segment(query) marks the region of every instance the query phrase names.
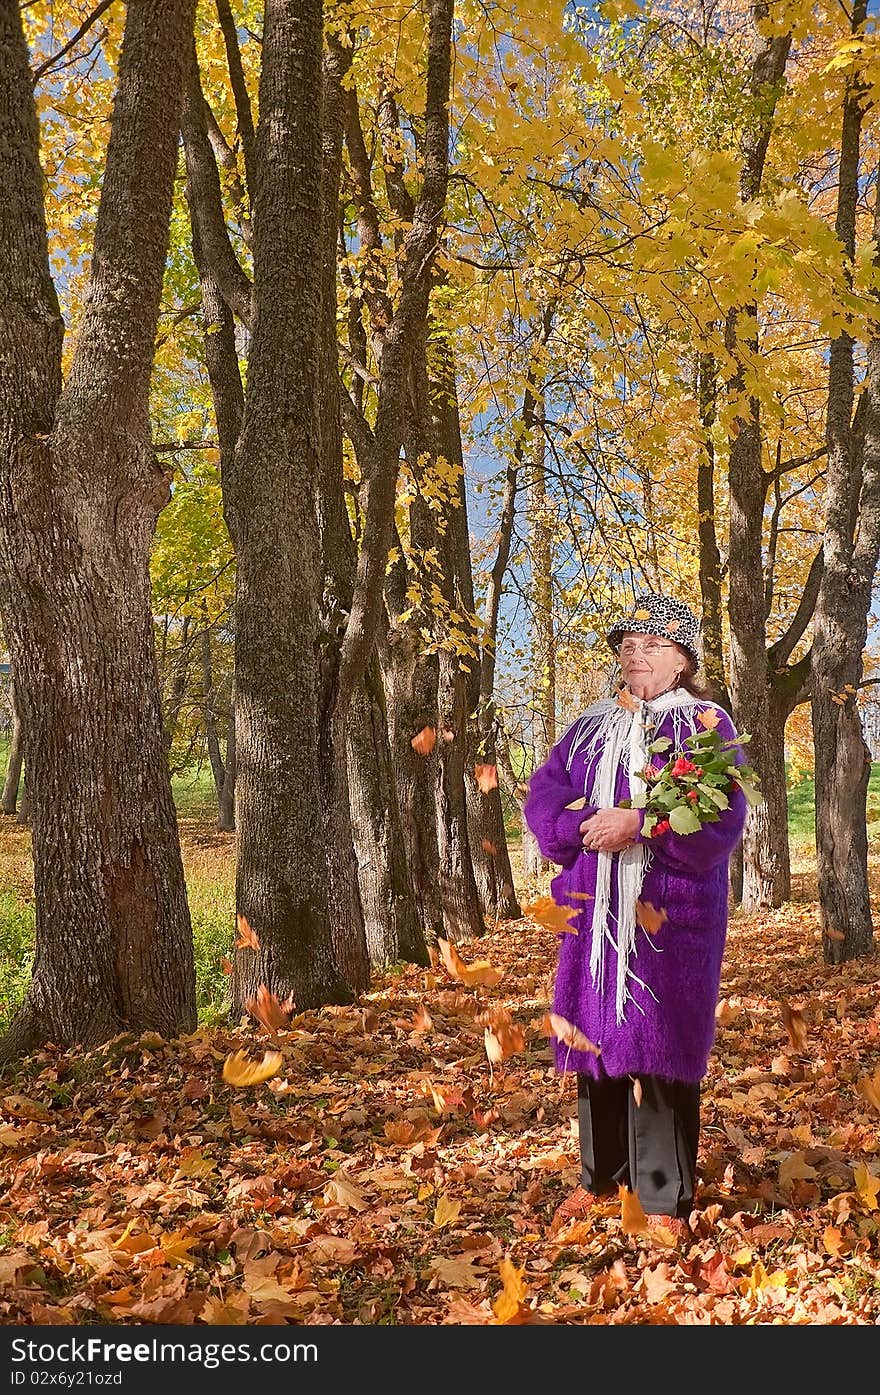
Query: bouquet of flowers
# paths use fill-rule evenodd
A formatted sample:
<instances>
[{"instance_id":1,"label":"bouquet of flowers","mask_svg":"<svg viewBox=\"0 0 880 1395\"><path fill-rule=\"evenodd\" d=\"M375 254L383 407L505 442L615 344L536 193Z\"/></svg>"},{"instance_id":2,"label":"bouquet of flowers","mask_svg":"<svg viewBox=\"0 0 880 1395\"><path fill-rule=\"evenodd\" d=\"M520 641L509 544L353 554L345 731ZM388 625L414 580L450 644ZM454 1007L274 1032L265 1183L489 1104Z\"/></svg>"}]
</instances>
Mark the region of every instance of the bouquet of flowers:
<instances>
[{"instance_id":1,"label":"bouquet of flowers","mask_svg":"<svg viewBox=\"0 0 880 1395\"><path fill-rule=\"evenodd\" d=\"M722 811L729 807L731 793L738 785L751 805L761 804L764 798L758 788L760 779L750 764L735 764L733 748L740 747L750 739L748 732L733 740L723 741L713 726L685 738L682 749L672 752L662 767L650 762L641 773L647 788L632 798L619 801L623 807L645 808L642 832L647 836L655 836L670 829L679 834L697 832L705 823L718 821ZM667 752L673 743L669 737L661 737L647 747L650 753Z\"/></svg>"}]
</instances>

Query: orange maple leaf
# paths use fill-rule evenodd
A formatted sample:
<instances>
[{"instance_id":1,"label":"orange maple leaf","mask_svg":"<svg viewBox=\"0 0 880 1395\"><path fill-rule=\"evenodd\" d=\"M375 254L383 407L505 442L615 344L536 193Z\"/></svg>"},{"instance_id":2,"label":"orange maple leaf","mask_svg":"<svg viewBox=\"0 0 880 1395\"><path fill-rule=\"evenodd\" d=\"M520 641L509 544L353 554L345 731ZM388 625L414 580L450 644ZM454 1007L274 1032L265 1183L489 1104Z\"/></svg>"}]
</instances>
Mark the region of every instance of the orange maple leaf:
<instances>
[{"instance_id":1,"label":"orange maple leaf","mask_svg":"<svg viewBox=\"0 0 880 1395\"><path fill-rule=\"evenodd\" d=\"M544 1019L544 1028L547 1034L553 1036L573 1050L585 1051L599 1056L600 1050L577 1026L558 1014L548 1013Z\"/></svg>"},{"instance_id":2,"label":"orange maple leaf","mask_svg":"<svg viewBox=\"0 0 880 1395\"><path fill-rule=\"evenodd\" d=\"M523 1278L524 1269L517 1269L510 1260L506 1258L499 1264L499 1273L503 1283L503 1289L491 1304L496 1322L501 1325L520 1325L530 1321L529 1309L524 1305L528 1294L528 1288Z\"/></svg>"},{"instance_id":3,"label":"orange maple leaf","mask_svg":"<svg viewBox=\"0 0 880 1395\"><path fill-rule=\"evenodd\" d=\"M717 727L720 721L720 715L716 708L701 709L697 714L697 720L704 729L711 730Z\"/></svg>"},{"instance_id":4,"label":"orange maple leaf","mask_svg":"<svg viewBox=\"0 0 880 1395\"><path fill-rule=\"evenodd\" d=\"M227 1083L240 1087L258 1084L270 1079L282 1068L282 1054L278 1051L266 1051L261 1061L255 1061L248 1058L246 1051L240 1050L226 1056L222 1072L223 1078Z\"/></svg>"},{"instance_id":5,"label":"orange maple leaf","mask_svg":"<svg viewBox=\"0 0 880 1395\"><path fill-rule=\"evenodd\" d=\"M420 1003L411 1020L411 1029L414 1033L419 1034L426 1032L432 1029L433 1025L433 1021L424 1003Z\"/></svg>"},{"instance_id":6,"label":"orange maple leaf","mask_svg":"<svg viewBox=\"0 0 880 1395\"><path fill-rule=\"evenodd\" d=\"M289 1024L295 1005L292 997L287 998L283 1004L278 997L262 982L257 989L256 996L246 1000L245 1008L269 1032L286 1028Z\"/></svg>"},{"instance_id":7,"label":"orange maple leaf","mask_svg":"<svg viewBox=\"0 0 880 1395\"><path fill-rule=\"evenodd\" d=\"M425 726L418 734L411 739L411 747L419 754L425 756L429 755L433 750L436 743L436 733L434 728L430 726Z\"/></svg>"},{"instance_id":8,"label":"orange maple leaf","mask_svg":"<svg viewBox=\"0 0 880 1395\"><path fill-rule=\"evenodd\" d=\"M247 919L242 913L238 911L236 919L237 930L238 934L235 945L236 949L250 948L259 951L260 944L256 934L251 927Z\"/></svg>"},{"instance_id":9,"label":"orange maple leaf","mask_svg":"<svg viewBox=\"0 0 880 1395\"><path fill-rule=\"evenodd\" d=\"M807 1024L802 1010L793 1008L786 1001L782 1000L781 1007L784 1025L793 1049L801 1053L805 1050L807 1042Z\"/></svg>"},{"instance_id":10,"label":"orange maple leaf","mask_svg":"<svg viewBox=\"0 0 880 1395\"><path fill-rule=\"evenodd\" d=\"M858 1092L876 1109L880 1110L880 1066L870 1075L866 1075L860 1078L857 1085Z\"/></svg>"},{"instance_id":11,"label":"orange maple leaf","mask_svg":"<svg viewBox=\"0 0 880 1395\"><path fill-rule=\"evenodd\" d=\"M627 688L621 688L617 693L616 703L628 711L634 713L639 710L639 704Z\"/></svg>"},{"instance_id":12,"label":"orange maple leaf","mask_svg":"<svg viewBox=\"0 0 880 1395\"><path fill-rule=\"evenodd\" d=\"M494 764L475 764L474 771L476 782L481 792L488 793L498 785L497 768Z\"/></svg>"},{"instance_id":13,"label":"orange maple leaf","mask_svg":"<svg viewBox=\"0 0 880 1395\"><path fill-rule=\"evenodd\" d=\"M487 1057L491 1065L499 1064L509 1057L525 1049L525 1040L522 1028L513 1024L500 1024L494 1028L486 1026L484 1032L484 1043Z\"/></svg>"},{"instance_id":14,"label":"orange maple leaf","mask_svg":"<svg viewBox=\"0 0 880 1395\"><path fill-rule=\"evenodd\" d=\"M442 938L437 938L437 945L444 964L451 976L470 986L480 985L492 987L502 979L502 971L494 967L486 960L480 960L468 965L460 956L454 945Z\"/></svg>"},{"instance_id":15,"label":"orange maple leaf","mask_svg":"<svg viewBox=\"0 0 880 1395\"><path fill-rule=\"evenodd\" d=\"M221 956L221 968L223 973L228 976L232 975L234 967L231 961L225 956Z\"/></svg>"},{"instance_id":16,"label":"orange maple leaf","mask_svg":"<svg viewBox=\"0 0 880 1395\"><path fill-rule=\"evenodd\" d=\"M580 913L578 909L560 905L549 896L543 896L523 907L524 914L546 928L558 933L563 932L578 934L577 930L572 923Z\"/></svg>"},{"instance_id":17,"label":"orange maple leaf","mask_svg":"<svg viewBox=\"0 0 880 1395\"><path fill-rule=\"evenodd\" d=\"M667 911L663 908L655 908L652 902L643 902L637 899L636 906L636 917L640 926L650 934L656 933L664 922L668 920Z\"/></svg>"},{"instance_id":18,"label":"orange maple leaf","mask_svg":"<svg viewBox=\"0 0 880 1395\"><path fill-rule=\"evenodd\" d=\"M638 1234L647 1231L648 1227L646 1217L637 1191L632 1191L624 1184L619 1184L619 1195L621 1207L621 1228L624 1234Z\"/></svg>"}]
</instances>

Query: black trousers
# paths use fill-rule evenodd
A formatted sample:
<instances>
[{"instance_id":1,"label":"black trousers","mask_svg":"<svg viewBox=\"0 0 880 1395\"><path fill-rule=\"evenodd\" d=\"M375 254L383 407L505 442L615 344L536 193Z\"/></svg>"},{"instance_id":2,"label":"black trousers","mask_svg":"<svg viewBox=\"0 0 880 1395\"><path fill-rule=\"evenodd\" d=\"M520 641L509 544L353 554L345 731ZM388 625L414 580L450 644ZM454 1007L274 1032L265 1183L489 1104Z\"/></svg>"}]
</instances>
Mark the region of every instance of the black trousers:
<instances>
[{"instance_id":1,"label":"black trousers","mask_svg":"<svg viewBox=\"0 0 880 1395\"><path fill-rule=\"evenodd\" d=\"M687 1217L693 1205L700 1126L699 1084L666 1081L655 1076L640 1076L641 1102L636 1104L632 1077L598 1079L578 1074L578 1108L583 1187L597 1193L614 1191L620 1182L637 1192L645 1213Z\"/></svg>"}]
</instances>

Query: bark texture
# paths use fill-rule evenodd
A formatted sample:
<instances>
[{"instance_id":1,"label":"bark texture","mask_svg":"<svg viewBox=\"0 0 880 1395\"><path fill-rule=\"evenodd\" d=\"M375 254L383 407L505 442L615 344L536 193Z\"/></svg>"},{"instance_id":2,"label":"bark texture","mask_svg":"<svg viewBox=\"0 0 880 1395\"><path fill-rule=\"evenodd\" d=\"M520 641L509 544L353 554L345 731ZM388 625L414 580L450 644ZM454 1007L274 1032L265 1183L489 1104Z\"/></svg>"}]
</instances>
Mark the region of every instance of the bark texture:
<instances>
[{"instance_id":1,"label":"bark texture","mask_svg":"<svg viewBox=\"0 0 880 1395\"><path fill-rule=\"evenodd\" d=\"M25 1001L0 1049L4 1059L44 1042L91 1047L123 1030L153 1029L169 1036L196 1025L191 931L165 750L150 598L149 551L157 516L168 497L168 481L150 447L148 393L170 218L184 58L193 20L194 0L129 5L94 245L89 295L68 380L62 391L60 363L62 324L48 267L37 128L26 49L16 2L0 3L0 168L5 193L0 210L0 558L5 630L15 667L33 835L37 920L34 976Z\"/></svg>"},{"instance_id":2,"label":"bark texture","mask_svg":"<svg viewBox=\"0 0 880 1395\"><path fill-rule=\"evenodd\" d=\"M762 439L759 402L749 391L745 364L758 358L758 310L755 302L730 313L726 327L727 346L738 365L727 387L741 405L729 447L730 528L729 549L729 609L731 648L731 692L737 729L750 735L749 756L761 779L766 802L749 810L743 840L743 875L742 902L745 909L779 905L789 896L790 882L784 791L774 780L781 753L771 748L764 597L763 518L768 479L762 465ZM791 35L757 37L750 82L757 115L744 143L741 192L744 202L754 200L759 194L778 92L791 44ZM754 21L766 21L768 6L762 3L751 6Z\"/></svg>"},{"instance_id":3,"label":"bark texture","mask_svg":"<svg viewBox=\"0 0 880 1395\"><path fill-rule=\"evenodd\" d=\"M241 1011L261 987L304 1008L352 997L334 954L329 918L318 749L318 615L322 573L316 492L320 468L318 373L320 360L322 4L317 0L268 0L265 9L256 148L257 183L253 192L254 318L243 423L229 487L235 522L237 581L235 606L237 779L236 784L237 908L257 935L261 949L237 949L232 980L233 1007Z\"/></svg>"},{"instance_id":4,"label":"bark texture","mask_svg":"<svg viewBox=\"0 0 880 1395\"><path fill-rule=\"evenodd\" d=\"M853 338L845 330L831 344L828 380L826 506L823 546L824 567L815 614L812 659L812 711L815 754L815 807L820 909L826 962L832 963L873 954L875 949L867 871L866 800L871 761L855 699L862 676L862 660L880 539L877 487L880 422L878 415L878 340L869 345L867 386L868 413L863 445L852 430L854 390ZM867 92L858 73L851 79L844 108L839 170L836 230L850 267L855 255L856 212L861 124ZM851 17L855 34L865 28L866 0L857 0ZM874 237L880 230L880 220L875 213Z\"/></svg>"}]
</instances>

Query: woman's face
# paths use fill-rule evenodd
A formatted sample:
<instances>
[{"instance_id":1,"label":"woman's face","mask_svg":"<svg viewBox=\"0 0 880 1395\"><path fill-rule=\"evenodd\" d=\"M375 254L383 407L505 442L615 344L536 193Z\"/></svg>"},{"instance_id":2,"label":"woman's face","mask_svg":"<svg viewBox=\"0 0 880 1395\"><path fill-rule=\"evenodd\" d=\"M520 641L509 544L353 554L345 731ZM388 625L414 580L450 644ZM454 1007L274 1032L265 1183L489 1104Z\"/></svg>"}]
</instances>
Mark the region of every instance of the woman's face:
<instances>
[{"instance_id":1,"label":"woman's face","mask_svg":"<svg viewBox=\"0 0 880 1395\"><path fill-rule=\"evenodd\" d=\"M678 645L661 637L636 633L624 633L618 652L623 677L627 684L640 696L650 696L672 687L684 665L685 657Z\"/></svg>"}]
</instances>

